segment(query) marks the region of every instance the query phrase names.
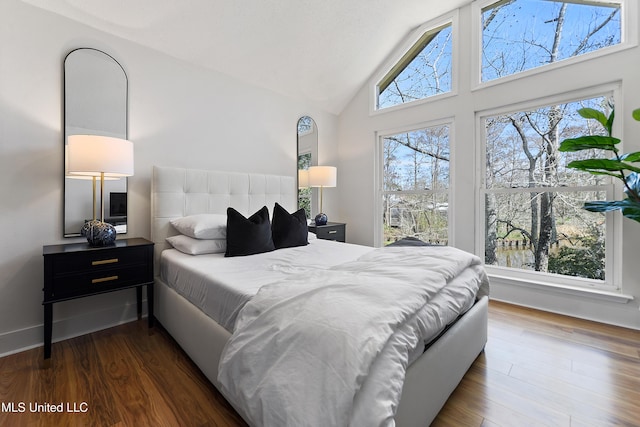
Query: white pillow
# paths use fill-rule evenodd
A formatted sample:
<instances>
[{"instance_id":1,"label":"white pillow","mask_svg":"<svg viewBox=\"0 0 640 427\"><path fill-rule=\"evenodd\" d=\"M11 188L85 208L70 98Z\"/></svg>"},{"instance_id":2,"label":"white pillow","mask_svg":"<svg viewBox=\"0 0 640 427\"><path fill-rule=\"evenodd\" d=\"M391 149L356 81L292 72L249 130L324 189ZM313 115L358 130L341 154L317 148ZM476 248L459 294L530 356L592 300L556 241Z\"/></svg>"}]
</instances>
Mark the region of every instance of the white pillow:
<instances>
[{"instance_id":1,"label":"white pillow","mask_svg":"<svg viewBox=\"0 0 640 427\"><path fill-rule=\"evenodd\" d=\"M180 233L193 238L200 239L226 239L226 233L227 218L226 214L199 214L173 219L170 222Z\"/></svg>"},{"instance_id":2,"label":"white pillow","mask_svg":"<svg viewBox=\"0 0 640 427\"><path fill-rule=\"evenodd\" d=\"M308 235L308 241L314 240L317 239L317 235L315 233L309 232Z\"/></svg>"},{"instance_id":3,"label":"white pillow","mask_svg":"<svg viewBox=\"0 0 640 427\"><path fill-rule=\"evenodd\" d=\"M166 238L166 241L176 249L186 254L194 255L198 255L214 253L224 253L226 250L226 239L197 239L184 235L177 235Z\"/></svg>"}]
</instances>

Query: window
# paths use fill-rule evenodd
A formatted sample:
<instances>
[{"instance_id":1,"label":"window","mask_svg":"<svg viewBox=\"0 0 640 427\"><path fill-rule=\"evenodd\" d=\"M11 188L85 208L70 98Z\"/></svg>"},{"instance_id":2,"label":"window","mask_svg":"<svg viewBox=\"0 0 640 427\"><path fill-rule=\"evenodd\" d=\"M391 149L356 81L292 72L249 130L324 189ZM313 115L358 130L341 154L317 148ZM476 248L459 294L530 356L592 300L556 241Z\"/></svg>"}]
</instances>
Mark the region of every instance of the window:
<instances>
[{"instance_id":1,"label":"window","mask_svg":"<svg viewBox=\"0 0 640 427\"><path fill-rule=\"evenodd\" d=\"M444 25L426 32L407 52L380 81L377 86L377 108L381 109L421 99L451 91L452 81L452 26L450 22Z\"/></svg>"},{"instance_id":2,"label":"window","mask_svg":"<svg viewBox=\"0 0 640 427\"><path fill-rule=\"evenodd\" d=\"M501 0L481 9L482 25L482 48L481 81L485 82L528 70L606 48L621 43L622 33L620 4L614 1L605 2L595 1L511 0Z\"/></svg>"},{"instance_id":3,"label":"window","mask_svg":"<svg viewBox=\"0 0 640 427\"><path fill-rule=\"evenodd\" d=\"M543 290L545 285L567 286L608 291L621 291L623 272L623 228L627 227L620 213L592 213L581 208L586 200L618 200L622 195L622 185L606 176L597 176L565 167L570 161L588 156L588 152L558 153L559 143L568 137L602 131L594 120L586 120L576 114L579 108L588 107L608 111L614 95L633 92L634 80L629 73L633 67L638 38L638 0L478 0L422 26L412 34L369 85L370 128L376 131L375 150L376 183L373 245L380 246L409 235L431 242L447 243L474 252L487 261L487 269L499 286L511 285ZM615 135L628 142L629 105L618 103ZM425 154L416 141L439 141L440 157ZM366 129L358 130L351 129L364 140ZM454 153L452 164L449 150Z\"/></svg>"},{"instance_id":4,"label":"window","mask_svg":"<svg viewBox=\"0 0 640 427\"><path fill-rule=\"evenodd\" d=\"M412 236L434 244L448 244L449 182L449 125L445 124L382 137L382 195L383 217L383 245L389 244L404 237Z\"/></svg>"},{"instance_id":5,"label":"window","mask_svg":"<svg viewBox=\"0 0 640 427\"><path fill-rule=\"evenodd\" d=\"M605 238L611 230L608 215L589 212L581 208L585 201L613 198L613 186L607 176L593 175L566 167L570 161L601 155L587 152L562 153L558 151L559 143L565 139L587 134L606 134L600 125L592 120L587 121L577 114L578 108L589 107L605 111L610 108L608 97L601 96L562 104L556 104L529 110L483 117L485 154L484 183L482 191L484 206L484 254L486 264L505 268L591 279L603 284L610 270L606 254L610 249Z\"/></svg>"}]
</instances>

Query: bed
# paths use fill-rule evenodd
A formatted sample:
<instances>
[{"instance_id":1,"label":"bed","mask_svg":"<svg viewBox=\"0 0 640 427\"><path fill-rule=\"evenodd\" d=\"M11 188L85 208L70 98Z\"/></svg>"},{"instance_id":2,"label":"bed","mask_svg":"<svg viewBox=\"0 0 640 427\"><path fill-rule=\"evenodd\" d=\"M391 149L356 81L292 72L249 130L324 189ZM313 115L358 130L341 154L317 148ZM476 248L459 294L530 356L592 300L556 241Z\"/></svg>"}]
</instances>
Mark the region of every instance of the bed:
<instances>
[{"instance_id":1,"label":"bed","mask_svg":"<svg viewBox=\"0 0 640 427\"><path fill-rule=\"evenodd\" d=\"M242 393L242 374L229 381L230 372L244 372L245 366L231 364L234 360L232 350L241 337L260 335L253 332L249 325L261 327L261 323L245 321L254 306L268 301L266 289L278 289L278 283L273 285L274 277L287 281L301 277L321 277L321 281L342 280L354 266L369 257L367 269L373 271L380 259L389 256L385 250L334 242L310 240L308 247L280 249L271 253L224 259L220 254L192 256L173 249L166 239L181 235L171 224L172 220L200 214L225 214L230 206L247 216L266 206L270 209L277 203L289 212L296 211L296 190L294 177L258 174L212 171L154 166L151 187L151 237L155 244L155 316L208 378L250 424L263 424L248 414L244 402L231 395L230 390L237 381ZM419 352L413 351L398 394L399 400L392 405L394 416L382 424L401 426L424 426L430 424L482 349L487 341L488 284L483 276L481 288L470 307L465 307L463 313L439 331L436 339L425 341L426 346L419 345ZM201 265L218 272L221 282L240 281L246 286L238 296L204 292L205 286L197 275ZM352 412L370 412L371 405L365 392L359 391L364 397L353 399L362 401ZM222 301L238 300L229 312L220 314L227 306L216 301L215 295L223 295ZM276 271L273 276L260 281L262 265ZM245 275L238 279L232 271L239 271ZM219 314L210 313L206 307L217 309ZM440 256L437 248L425 248ZM398 251L410 250L415 248L393 248ZM238 265L222 264L230 260ZM240 266L249 259L248 267ZM219 373L221 357L224 363ZM268 281L270 286L261 286Z\"/></svg>"}]
</instances>

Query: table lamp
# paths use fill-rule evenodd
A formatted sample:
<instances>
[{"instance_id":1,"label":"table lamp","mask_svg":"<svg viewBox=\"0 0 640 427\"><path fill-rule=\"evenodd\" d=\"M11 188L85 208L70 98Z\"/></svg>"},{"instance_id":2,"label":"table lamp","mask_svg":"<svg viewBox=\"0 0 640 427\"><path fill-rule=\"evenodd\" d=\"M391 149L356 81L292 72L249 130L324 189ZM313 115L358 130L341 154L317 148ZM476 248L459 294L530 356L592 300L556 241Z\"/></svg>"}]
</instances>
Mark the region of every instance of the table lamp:
<instances>
[{"instance_id":1,"label":"table lamp","mask_svg":"<svg viewBox=\"0 0 640 427\"><path fill-rule=\"evenodd\" d=\"M94 135L70 135L67 141L67 176L71 178L89 178L93 179L94 220L86 222L81 229L81 235L85 236L91 246L104 246L113 244L116 238L116 231L114 226L104 222L104 179L117 179L133 175L134 168L133 157L133 145L130 141L117 138ZM100 179L100 221L95 219L96 179Z\"/></svg>"},{"instance_id":2,"label":"table lamp","mask_svg":"<svg viewBox=\"0 0 640 427\"><path fill-rule=\"evenodd\" d=\"M323 211L323 188L328 187L336 187L337 183L337 168L332 166L311 166L308 170L308 184L312 187L320 187L320 212L316 215L315 220L316 225L326 225L328 220L327 215Z\"/></svg>"}]
</instances>

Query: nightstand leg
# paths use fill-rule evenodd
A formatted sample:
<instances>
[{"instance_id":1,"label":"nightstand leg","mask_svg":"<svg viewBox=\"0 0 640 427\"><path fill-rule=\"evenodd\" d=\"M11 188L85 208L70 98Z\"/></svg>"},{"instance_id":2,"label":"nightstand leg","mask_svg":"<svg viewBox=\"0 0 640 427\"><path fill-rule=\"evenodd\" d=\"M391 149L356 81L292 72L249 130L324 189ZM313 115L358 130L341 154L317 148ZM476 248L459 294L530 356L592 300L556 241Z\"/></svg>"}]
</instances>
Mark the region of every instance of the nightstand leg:
<instances>
[{"instance_id":1,"label":"nightstand leg","mask_svg":"<svg viewBox=\"0 0 640 427\"><path fill-rule=\"evenodd\" d=\"M137 309L137 315L139 321L142 317L142 286L138 286L137 288L136 286Z\"/></svg>"},{"instance_id":2,"label":"nightstand leg","mask_svg":"<svg viewBox=\"0 0 640 427\"><path fill-rule=\"evenodd\" d=\"M153 282L146 285L147 287L147 292L148 314L148 324L149 328L153 328L155 319L154 316L154 284Z\"/></svg>"},{"instance_id":3,"label":"nightstand leg","mask_svg":"<svg viewBox=\"0 0 640 427\"><path fill-rule=\"evenodd\" d=\"M44 304L44 358L48 360L51 356L52 338L52 304Z\"/></svg>"}]
</instances>

